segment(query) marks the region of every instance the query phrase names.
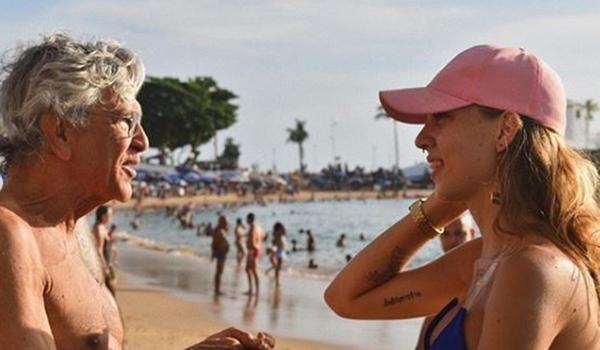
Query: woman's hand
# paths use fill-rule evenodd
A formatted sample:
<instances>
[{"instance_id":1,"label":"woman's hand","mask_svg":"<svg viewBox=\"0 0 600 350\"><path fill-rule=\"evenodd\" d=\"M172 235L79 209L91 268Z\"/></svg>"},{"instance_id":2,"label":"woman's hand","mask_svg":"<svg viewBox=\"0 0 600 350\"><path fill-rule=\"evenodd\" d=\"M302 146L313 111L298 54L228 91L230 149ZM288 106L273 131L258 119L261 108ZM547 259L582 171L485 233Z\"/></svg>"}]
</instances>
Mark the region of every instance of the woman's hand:
<instances>
[{"instance_id":1,"label":"woman's hand","mask_svg":"<svg viewBox=\"0 0 600 350\"><path fill-rule=\"evenodd\" d=\"M275 339L267 333L259 332L255 338L251 333L232 327L231 327L208 337L203 341L188 348L185 350L266 350L270 350L274 349L275 343Z\"/></svg>"},{"instance_id":2,"label":"woman's hand","mask_svg":"<svg viewBox=\"0 0 600 350\"><path fill-rule=\"evenodd\" d=\"M424 214L432 225L436 227L444 227L457 218L467 210L467 205L465 202L451 201L441 198L435 190L425 201L423 205Z\"/></svg>"}]
</instances>

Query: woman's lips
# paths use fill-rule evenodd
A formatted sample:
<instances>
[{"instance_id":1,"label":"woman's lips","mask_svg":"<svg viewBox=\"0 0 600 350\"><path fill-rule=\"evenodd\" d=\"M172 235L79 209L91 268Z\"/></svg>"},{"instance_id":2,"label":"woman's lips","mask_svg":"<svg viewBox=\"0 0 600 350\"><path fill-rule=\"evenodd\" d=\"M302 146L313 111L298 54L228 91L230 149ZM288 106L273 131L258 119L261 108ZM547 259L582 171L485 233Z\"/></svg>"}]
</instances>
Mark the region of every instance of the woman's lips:
<instances>
[{"instance_id":1,"label":"woman's lips","mask_svg":"<svg viewBox=\"0 0 600 350\"><path fill-rule=\"evenodd\" d=\"M427 163L429 163L429 166L431 173L432 178L434 176L441 171L444 165L443 161L439 160L431 160Z\"/></svg>"}]
</instances>

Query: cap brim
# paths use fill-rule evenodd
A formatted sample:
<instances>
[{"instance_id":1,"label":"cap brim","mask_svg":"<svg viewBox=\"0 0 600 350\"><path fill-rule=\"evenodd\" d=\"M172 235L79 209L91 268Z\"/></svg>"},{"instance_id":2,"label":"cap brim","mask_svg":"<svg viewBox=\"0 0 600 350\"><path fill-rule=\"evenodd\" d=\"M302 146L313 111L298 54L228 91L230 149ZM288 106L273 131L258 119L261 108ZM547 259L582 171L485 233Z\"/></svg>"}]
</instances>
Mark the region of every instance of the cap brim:
<instances>
[{"instance_id":1,"label":"cap brim","mask_svg":"<svg viewBox=\"0 0 600 350\"><path fill-rule=\"evenodd\" d=\"M387 114L395 119L406 123L421 124L425 122L427 115L437 113L444 112L468 106L473 103L450 95L449 95L429 87L417 88L381 91L380 90L379 97L382 105Z\"/></svg>"}]
</instances>

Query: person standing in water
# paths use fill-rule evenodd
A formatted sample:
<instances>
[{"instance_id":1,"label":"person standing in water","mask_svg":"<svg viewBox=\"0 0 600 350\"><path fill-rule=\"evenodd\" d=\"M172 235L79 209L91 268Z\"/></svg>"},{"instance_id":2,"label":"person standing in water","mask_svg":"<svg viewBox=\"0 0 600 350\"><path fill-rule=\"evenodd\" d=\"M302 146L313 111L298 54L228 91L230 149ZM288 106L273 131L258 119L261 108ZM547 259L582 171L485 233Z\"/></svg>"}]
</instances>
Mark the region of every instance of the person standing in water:
<instances>
[{"instance_id":1,"label":"person standing in water","mask_svg":"<svg viewBox=\"0 0 600 350\"><path fill-rule=\"evenodd\" d=\"M234 231L235 236L236 256L237 265L240 266L243 260L247 253L246 246L244 241L245 233L245 226L244 226L241 218L236 218L236 225Z\"/></svg>"},{"instance_id":2,"label":"person standing in water","mask_svg":"<svg viewBox=\"0 0 600 350\"><path fill-rule=\"evenodd\" d=\"M259 294L259 287L258 264L260 259L262 248L264 233L262 229L255 221L255 217L253 213L248 213L246 220L249 226L248 233L246 239L247 254L246 265L246 271L248 279L248 290L245 294L250 295Z\"/></svg>"},{"instance_id":3,"label":"person standing in water","mask_svg":"<svg viewBox=\"0 0 600 350\"><path fill-rule=\"evenodd\" d=\"M109 230L108 226L112 218L112 208L105 205L100 205L95 212L95 222L92 228L92 232L95 239L97 255L102 265L102 269L104 276L104 281L107 287L113 296L115 295L114 285L111 282L111 276L109 263L111 263L105 259L105 252L107 248L110 248L110 243Z\"/></svg>"},{"instance_id":4,"label":"person standing in water","mask_svg":"<svg viewBox=\"0 0 600 350\"><path fill-rule=\"evenodd\" d=\"M287 243L285 238L286 234L286 229L284 225L280 222L275 222L273 229L273 238L272 243L274 251L274 256L275 284L278 288L280 284L280 272L284 261L286 256Z\"/></svg>"},{"instance_id":5,"label":"person standing in water","mask_svg":"<svg viewBox=\"0 0 600 350\"><path fill-rule=\"evenodd\" d=\"M229 244L227 238L228 222L225 216L221 215L220 214L217 225L212 232L212 241L211 245L212 255L212 260L216 260L216 266L214 280L214 295L217 296L222 295L220 287L222 274L225 266L226 258L229 248Z\"/></svg>"}]
</instances>

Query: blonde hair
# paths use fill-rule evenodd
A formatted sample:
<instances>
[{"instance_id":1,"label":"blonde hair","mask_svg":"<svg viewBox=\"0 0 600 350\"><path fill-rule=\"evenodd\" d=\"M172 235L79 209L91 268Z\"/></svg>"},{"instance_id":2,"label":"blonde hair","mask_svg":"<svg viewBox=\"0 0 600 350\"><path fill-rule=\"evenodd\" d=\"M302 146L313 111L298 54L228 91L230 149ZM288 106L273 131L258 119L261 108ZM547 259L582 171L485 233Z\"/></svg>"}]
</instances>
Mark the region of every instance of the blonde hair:
<instances>
[{"instance_id":1,"label":"blonde hair","mask_svg":"<svg viewBox=\"0 0 600 350\"><path fill-rule=\"evenodd\" d=\"M79 42L64 33L59 32L44 37L41 43L16 49L12 61L3 65L0 89L0 154L4 156L9 164L16 156L30 153L40 147L42 140L38 119L44 113L50 111L75 125L84 125L88 122L87 111L93 106L99 104L106 105L119 99L134 99L144 80L145 72L144 66L139 57L130 50L113 41Z\"/></svg>"},{"instance_id":2,"label":"blonde hair","mask_svg":"<svg viewBox=\"0 0 600 350\"><path fill-rule=\"evenodd\" d=\"M522 116L522 127L508 146L499 163L500 203L500 210L493 227L499 232L518 235L524 231L547 238L576 264L582 271L589 271L597 293L600 297L598 274L600 267L600 241L598 235L600 228L600 210L598 206L598 194L599 176L596 167L585 155L567 146L561 136L553 130L539 124L530 118ZM488 108L481 108L488 115L494 112ZM503 111L495 111L497 116Z\"/></svg>"}]
</instances>

